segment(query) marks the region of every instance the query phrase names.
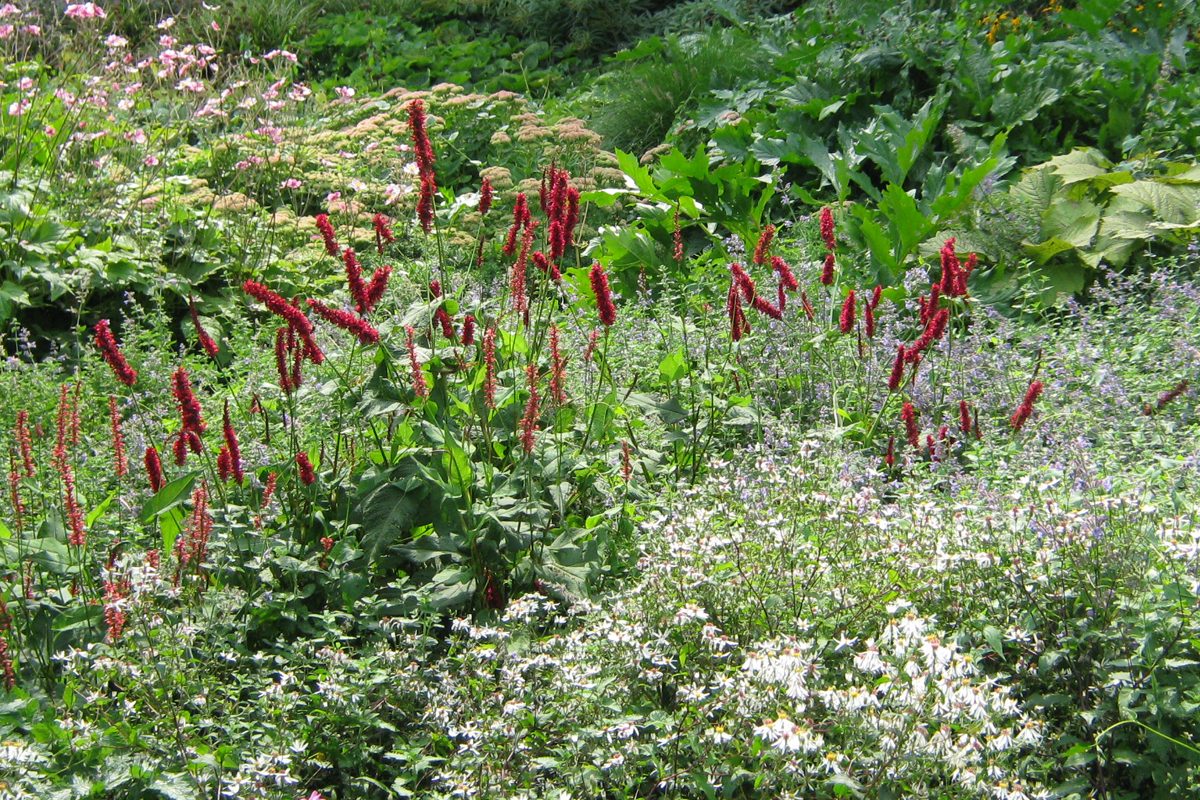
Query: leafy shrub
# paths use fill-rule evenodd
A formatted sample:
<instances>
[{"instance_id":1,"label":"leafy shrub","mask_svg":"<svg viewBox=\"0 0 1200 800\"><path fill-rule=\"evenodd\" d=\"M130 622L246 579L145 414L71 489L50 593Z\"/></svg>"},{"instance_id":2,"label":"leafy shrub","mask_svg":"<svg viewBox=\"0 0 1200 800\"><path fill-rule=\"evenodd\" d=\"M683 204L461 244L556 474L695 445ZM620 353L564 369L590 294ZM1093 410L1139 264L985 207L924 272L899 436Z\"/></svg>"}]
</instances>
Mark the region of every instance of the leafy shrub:
<instances>
[{"instance_id":1,"label":"leafy shrub","mask_svg":"<svg viewBox=\"0 0 1200 800\"><path fill-rule=\"evenodd\" d=\"M714 27L704 33L647 40L634 49L617 57L624 65L610 74L598 91L599 103L593 115L593 123L610 147L640 154L665 141L674 128L696 109L698 103L711 91L733 89L738 81L754 76L766 62L766 52L750 33L734 29Z\"/></svg>"}]
</instances>

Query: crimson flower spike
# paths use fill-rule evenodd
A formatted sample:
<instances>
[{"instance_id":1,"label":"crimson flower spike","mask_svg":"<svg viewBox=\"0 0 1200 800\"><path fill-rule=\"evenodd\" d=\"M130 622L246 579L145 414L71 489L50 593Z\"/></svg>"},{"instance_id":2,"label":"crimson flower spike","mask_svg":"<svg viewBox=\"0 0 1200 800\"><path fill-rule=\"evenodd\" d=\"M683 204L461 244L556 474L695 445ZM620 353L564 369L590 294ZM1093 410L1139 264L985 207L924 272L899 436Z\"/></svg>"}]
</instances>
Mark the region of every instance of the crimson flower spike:
<instances>
[{"instance_id":1,"label":"crimson flower spike","mask_svg":"<svg viewBox=\"0 0 1200 800\"><path fill-rule=\"evenodd\" d=\"M772 242L776 231L775 226L769 224L764 227L756 246L753 257L753 263L759 265L766 265Z\"/></svg>"},{"instance_id":2,"label":"crimson flower spike","mask_svg":"<svg viewBox=\"0 0 1200 800\"><path fill-rule=\"evenodd\" d=\"M355 335L363 345L377 344L381 337L378 331L366 321L346 311L330 308L320 301L308 298L307 303L319 316L338 327Z\"/></svg>"},{"instance_id":3,"label":"crimson flower spike","mask_svg":"<svg viewBox=\"0 0 1200 800\"><path fill-rule=\"evenodd\" d=\"M130 367L120 350L110 329L108 320L101 320L95 327L95 341L105 361L113 371L119 381L128 386L132 386L136 383L137 372Z\"/></svg>"},{"instance_id":4,"label":"crimson flower spike","mask_svg":"<svg viewBox=\"0 0 1200 800\"><path fill-rule=\"evenodd\" d=\"M380 300L387 287L392 270L392 266L384 265L377 268L374 272L371 280L367 288L367 307L364 312L369 312L373 310Z\"/></svg>"},{"instance_id":5,"label":"crimson flower spike","mask_svg":"<svg viewBox=\"0 0 1200 800\"><path fill-rule=\"evenodd\" d=\"M409 121L420 180L420 192L417 207L419 221L425 233L430 233L433 226L433 201L437 191L435 174L433 168L434 156L426 128L426 118L423 101L417 98L409 104Z\"/></svg>"},{"instance_id":6,"label":"crimson flower spike","mask_svg":"<svg viewBox=\"0 0 1200 800\"><path fill-rule=\"evenodd\" d=\"M189 295L189 308L191 319L199 341L203 349L210 357L215 359L219 352L219 348L217 344L204 328L201 324L196 306L193 298Z\"/></svg>"},{"instance_id":7,"label":"crimson flower spike","mask_svg":"<svg viewBox=\"0 0 1200 800\"><path fill-rule=\"evenodd\" d=\"M920 432L917 419L918 413L912 403L906 402L902 406L901 418L906 430L906 437L909 445L916 449L920 449L920 440L919 436Z\"/></svg>"},{"instance_id":8,"label":"crimson flower spike","mask_svg":"<svg viewBox=\"0 0 1200 800\"><path fill-rule=\"evenodd\" d=\"M327 253L334 257L338 257L340 253L340 248L336 241L334 229L327 214L322 213L317 215L315 219L317 229L321 233Z\"/></svg>"},{"instance_id":9,"label":"crimson flower spike","mask_svg":"<svg viewBox=\"0 0 1200 800\"><path fill-rule=\"evenodd\" d=\"M606 326L612 326L616 320L616 311L607 276L602 265L598 261L593 264L589 275L592 287L596 297L597 306L601 322Z\"/></svg>"},{"instance_id":10,"label":"crimson flower spike","mask_svg":"<svg viewBox=\"0 0 1200 800\"><path fill-rule=\"evenodd\" d=\"M856 313L856 295L855 290L851 289L843 305L839 320L839 329L841 333L846 334L850 333L854 328Z\"/></svg>"},{"instance_id":11,"label":"crimson flower spike","mask_svg":"<svg viewBox=\"0 0 1200 800\"><path fill-rule=\"evenodd\" d=\"M513 222L508 232L502 252L505 256L511 256L516 252L517 244L517 238L522 228L531 218L526 195L518 192L514 203L513 216Z\"/></svg>"},{"instance_id":12,"label":"crimson flower spike","mask_svg":"<svg viewBox=\"0 0 1200 800\"><path fill-rule=\"evenodd\" d=\"M393 243L395 239L394 235L389 225L389 221L387 217L381 213L376 213L373 218L373 224L376 236L377 252L382 256L385 250L385 245Z\"/></svg>"},{"instance_id":13,"label":"crimson flower spike","mask_svg":"<svg viewBox=\"0 0 1200 800\"><path fill-rule=\"evenodd\" d=\"M230 473L236 484L241 485L244 481L244 477L239 442L231 421L227 399L224 404L223 423L223 435Z\"/></svg>"},{"instance_id":14,"label":"crimson flower spike","mask_svg":"<svg viewBox=\"0 0 1200 800\"><path fill-rule=\"evenodd\" d=\"M905 361L905 349L902 344L897 347L897 354L893 364L888 383L888 391L895 392L903 385L903 380Z\"/></svg>"},{"instance_id":15,"label":"crimson flower spike","mask_svg":"<svg viewBox=\"0 0 1200 800\"><path fill-rule=\"evenodd\" d=\"M160 491L164 484L163 471L160 457L157 450L153 445L146 448L144 458L144 462L148 477L152 493L156 494Z\"/></svg>"},{"instance_id":16,"label":"crimson flower spike","mask_svg":"<svg viewBox=\"0 0 1200 800\"><path fill-rule=\"evenodd\" d=\"M1014 431L1019 431L1030 417L1032 413L1034 404L1041 394L1043 389L1043 382L1034 380L1030 385L1022 402L1010 420Z\"/></svg>"},{"instance_id":17,"label":"crimson flower spike","mask_svg":"<svg viewBox=\"0 0 1200 800\"><path fill-rule=\"evenodd\" d=\"M827 206L820 211L820 235L828 251L832 251L836 249L836 242L834 230L834 222L831 209Z\"/></svg>"},{"instance_id":18,"label":"crimson flower spike","mask_svg":"<svg viewBox=\"0 0 1200 800\"><path fill-rule=\"evenodd\" d=\"M948 297L953 297L957 296L960 283L960 265L955 250L956 238L950 237L940 250L941 268L941 279L939 285L940 293Z\"/></svg>"},{"instance_id":19,"label":"crimson flower spike","mask_svg":"<svg viewBox=\"0 0 1200 800\"><path fill-rule=\"evenodd\" d=\"M491 208L494 196L494 191L489 178L485 176L482 180L480 190L480 197L478 206L478 210L481 216L485 216Z\"/></svg>"}]
</instances>

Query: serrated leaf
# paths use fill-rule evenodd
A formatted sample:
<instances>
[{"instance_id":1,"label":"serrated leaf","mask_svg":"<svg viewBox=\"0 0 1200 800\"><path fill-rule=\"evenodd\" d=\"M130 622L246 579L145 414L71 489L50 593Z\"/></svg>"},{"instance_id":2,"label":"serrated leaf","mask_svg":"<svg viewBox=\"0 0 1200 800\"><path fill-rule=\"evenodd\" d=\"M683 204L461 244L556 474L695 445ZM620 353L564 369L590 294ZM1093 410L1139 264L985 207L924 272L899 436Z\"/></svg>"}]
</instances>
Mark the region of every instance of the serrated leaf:
<instances>
[{"instance_id":1,"label":"serrated leaf","mask_svg":"<svg viewBox=\"0 0 1200 800\"><path fill-rule=\"evenodd\" d=\"M1159 221L1181 224L1193 224L1200 220L1200 186L1188 185L1174 185L1148 180L1143 180L1119 186L1112 187L1111 191L1119 196L1135 200L1150 208Z\"/></svg>"}]
</instances>

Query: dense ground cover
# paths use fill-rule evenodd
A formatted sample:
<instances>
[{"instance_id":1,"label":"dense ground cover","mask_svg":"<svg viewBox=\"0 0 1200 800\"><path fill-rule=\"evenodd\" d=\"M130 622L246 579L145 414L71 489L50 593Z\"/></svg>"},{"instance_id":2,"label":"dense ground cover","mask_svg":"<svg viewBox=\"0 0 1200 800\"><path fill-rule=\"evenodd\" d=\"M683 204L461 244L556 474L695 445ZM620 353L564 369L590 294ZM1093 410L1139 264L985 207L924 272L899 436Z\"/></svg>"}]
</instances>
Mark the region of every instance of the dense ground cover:
<instances>
[{"instance_id":1,"label":"dense ground cover","mask_svg":"<svg viewBox=\"0 0 1200 800\"><path fill-rule=\"evenodd\" d=\"M5 352L0 423L9 465L0 532L0 797L343 798L376 797L1182 797L1198 790L1200 678L1197 373L1200 366L1200 168L1195 164L1196 14L1193 5L1102 2L1011 8L690 2L413 2L372 9L271 4L0 7L0 314Z\"/></svg>"}]
</instances>

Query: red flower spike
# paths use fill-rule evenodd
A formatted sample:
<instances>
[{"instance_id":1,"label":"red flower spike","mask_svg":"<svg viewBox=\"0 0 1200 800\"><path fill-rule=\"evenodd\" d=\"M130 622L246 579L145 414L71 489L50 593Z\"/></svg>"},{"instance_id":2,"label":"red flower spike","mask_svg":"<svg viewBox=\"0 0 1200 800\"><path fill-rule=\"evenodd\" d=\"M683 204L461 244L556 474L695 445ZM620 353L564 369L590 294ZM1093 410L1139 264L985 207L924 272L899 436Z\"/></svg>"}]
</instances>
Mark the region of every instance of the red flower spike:
<instances>
[{"instance_id":1,"label":"red flower spike","mask_svg":"<svg viewBox=\"0 0 1200 800\"><path fill-rule=\"evenodd\" d=\"M294 457L297 465L299 478L303 485L308 486L316 481L316 476L314 468L306 452L300 452Z\"/></svg>"},{"instance_id":2,"label":"red flower spike","mask_svg":"<svg viewBox=\"0 0 1200 800\"><path fill-rule=\"evenodd\" d=\"M478 210L481 216L485 216L490 209L493 202L494 192L492 185L488 177L484 177L481 183Z\"/></svg>"},{"instance_id":3,"label":"red flower spike","mask_svg":"<svg viewBox=\"0 0 1200 800\"><path fill-rule=\"evenodd\" d=\"M833 251L836 247L836 243L834 231L834 222L831 209L828 207L823 207L820 213L820 234L828 251Z\"/></svg>"},{"instance_id":4,"label":"red flower spike","mask_svg":"<svg viewBox=\"0 0 1200 800\"><path fill-rule=\"evenodd\" d=\"M434 319L440 326L442 331L443 337L448 340L455 341L457 337L451 318L444 308L439 307L435 312Z\"/></svg>"},{"instance_id":5,"label":"red flower spike","mask_svg":"<svg viewBox=\"0 0 1200 800\"><path fill-rule=\"evenodd\" d=\"M294 387L291 381L288 345L288 334L293 330L285 325L277 329L274 350L276 364L281 390L286 394L290 394Z\"/></svg>"},{"instance_id":6,"label":"red flower spike","mask_svg":"<svg viewBox=\"0 0 1200 800\"><path fill-rule=\"evenodd\" d=\"M513 220L501 252L506 256L511 256L516 253L517 243L517 237L530 215L526 195L522 193L518 193L514 203Z\"/></svg>"},{"instance_id":7,"label":"red flower spike","mask_svg":"<svg viewBox=\"0 0 1200 800\"><path fill-rule=\"evenodd\" d=\"M230 473L236 484L241 485L244 481L244 475L239 442L230 417L228 401L224 403L223 426L223 436L225 443L225 448L229 455Z\"/></svg>"},{"instance_id":8,"label":"red flower spike","mask_svg":"<svg viewBox=\"0 0 1200 800\"><path fill-rule=\"evenodd\" d=\"M893 364L888 383L888 391L895 392L902 386L905 361L906 360L905 349L903 345L898 345L897 354Z\"/></svg>"},{"instance_id":9,"label":"red flower spike","mask_svg":"<svg viewBox=\"0 0 1200 800\"><path fill-rule=\"evenodd\" d=\"M945 243L940 251L941 263L941 278L939 286L941 294L950 297L958 296L957 290L960 282L959 271L960 273L959 261L955 252L955 238L951 237Z\"/></svg>"},{"instance_id":10,"label":"red flower spike","mask_svg":"<svg viewBox=\"0 0 1200 800\"><path fill-rule=\"evenodd\" d=\"M740 290L742 296L746 303L752 304L757 293L755 283L738 263L731 263L730 268L732 279L735 287Z\"/></svg>"},{"instance_id":11,"label":"red flower spike","mask_svg":"<svg viewBox=\"0 0 1200 800\"><path fill-rule=\"evenodd\" d=\"M776 231L775 226L769 224L764 227L756 246L753 257L753 263L759 265L764 265L767 263L772 242Z\"/></svg>"},{"instance_id":12,"label":"red flower spike","mask_svg":"<svg viewBox=\"0 0 1200 800\"><path fill-rule=\"evenodd\" d=\"M269 505L274 494L277 486L278 473L273 472L268 474L265 485L261 503L259 509L264 509Z\"/></svg>"},{"instance_id":13,"label":"red flower spike","mask_svg":"<svg viewBox=\"0 0 1200 800\"><path fill-rule=\"evenodd\" d=\"M409 353L414 391L417 397L423 400L427 399L429 395L429 386L418 357L415 341L415 332L412 326L405 326L406 338L406 343Z\"/></svg>"},{"instance_id":14,"label":"red flower spike","mask_svg":"<svg viewBox=\"0 0 1200 800\"><path fill-rule=\"evenodd\" d=\"M791 292L796 292L799 288L797 280L784 259L778 256L771 256L771 262L772 268L778 273L782 287Z\"/></svg>"},{"instance_id":15,"label":"red flower spike","mask_svg":"<svg viewBox=\"0 0 1200 800\"><path fill-rule=\"evenodd\" d=\"M329 308L319 300L310 299L306 302L319 316L338 327L355 335L363 345L377 344L381 337L378 330L362 319L346 311Z\"/></svg>"},{"instance_id":16,"label":"red flower spike","mask_svg":"<svg viewBox=\"0 0 1200 800\"><path fill-rule=\"evenodd\" d=\"M311 323L300 309L287 302L284 298L262 284L248 280L243 285L243 289L253 297L264 303L271 312L281 317L302 336L306 334L311 336L312 330Z\"/></svg>"},{"instance_id":17,"label":"red flower spike","mask_svg":"<svg viewBox=\"0 0 1200 800\"><path fill-rule=\"evenodd\" d=\"M472 345L474 341L476 322L474 315L466 315L464 319L461 343L464 347L468 347Z\"/></svg>"},{"instance_id":18,"label":"red flower spike","mask_svg":"<svg viewBox=\"0 0 1200 800\"><path fill-rule=\"evenodd\" d=\"M524 451L527 455L533 451L536 440L540 410L540 400L538 388L538 369L536 363L531 363L526 366L529 396L524 414L520 423L520 437Z\"/></svg>"},{"instance_id":19,"label":"red flower spike","mask_svg":"<svg viewBox=\"0 0 1200 800\"><path fill-rule=\"evenodd\" d=\"M873 306L869 302L865 304L864 313L864 325L867 338L874 338L876 327L876 320Z\"/></svg>"},{"instance_id":20,"label":"red flower spike","mask_svg":"<svg viewBox=\"0 0 1200 800\"><path fill-rule=\"evenodd\" d=\"M967 281L977 265L977 255L972 252L968 257L966 264L959 271L957 275L956 296L964 297L968 295L968 288Z\"/></svg>"},{"instance_id":21,"label":"red flower spike","mask_svg":"<svg viewBox=\"0 0 1200 800\"><path fill-rule=\"evenodd\" d=\"M616 320L616 313L607 276L602 265L598 261L593 263L589 276L596 299L600 320L606 326L612 326Z\"/></svg>"},{"instance_id":22,"label":"red flower spike","mask_svg":"<svg viewBox=\"0 0 1200 800\"><path fill-rule=\"evenodd\" d=\"M218 470L218 477L221 482L228 482L232 474L231 457L227 447L222 446L218 454L217 466Z\"/></svg>"},{"instance_id":23,"label":"red flower spike","mask_svg":"<svg viewBox=\"0 0 1200 800\"><path fill-rule=\"evenodd\" d=\"M894 468L895 464L895 436L889 436L888 446L884 460L888 469Z\"/></svg>"},{"instance_id":24,"label":"red flower spike","mask_svg":"<svg viewBox=\"0 0 1200 800\"><path fill-rule=\"evenodd\" d=\"M970 433L971 429L971 417L969 405L966 400L960 400L959 407L959 430L965 434Z\"/></svg>"},{"instance_id":25,"label":"red flower spike","mask_svg":"<svg viewBox=\"0 0 1200 800\"><path fill-rule=\"evenodd\" d=\"M356 310L360 313L364 312L368 304L367 289L363 279L361 266L358 261L354 249L346 248L343 253L343 258L349 291L356 302Z\"/></svg>"},{"instance_id":26,"label":"red flower spike","mask_svg":"<svg viewBox=\"0 0 1200 800\"><path fill-rule=\"evenodd\" d=\"M486 329L483 338L483 344L485 371L483 390L485 406L490 409L496 409L495 393L497 384L496 377L496 361L495 346L497 331L494 326Z\"/></svg>"},{"instance_id":27,"label":"red flower spike","mask_svg":"<svg viewBox=\"0 0 1200 800\"><path fill-rule=\"evenodd\" d=\"M386 290L392 270L392 266L384 265L376 269L373 274L372 279L367 288L367 299L368 301L367 308L363 311L368 312L373 310Z\"/></svg>"},{"instance_id":28,"label":"red flower spike","mask_svg":"<svg viewBox=\"0 0 1200 800\"><path fill-rule=\"evenodd\" d=\"M567 192L567 206L564 219L563 230L563 244L569 247L574 241L574 230L578 222L578 215L580 199L580 191L574 187L568 187Z\"/></svg>"},{"instance_id":29,"label":"red flower spike","mask_svg":"<svg viewBox=\"0 0 1200 800\"><path fill-rule=\"evenodd\" d=\"M189 296L189 309L192 322L202 349L207 353L209 357L215 359L219 352L219 347L202 325L193 298Z\"/></svg>"},{"instance_id":30,"label":"red flower spike","mask_svg":"<svg viewBox=\"0 0 1200 800\"><path fill-rule=\"evenodd\" d=\"M1027 421L1032 413L1034 404L1041 394L1043 389L1043 383L1040 381L1032 381L1022 402L1010 420L1014 431L1019 431Z\"/></svg>"},{"instance_id":31,"label":"red flower spike","mask_svg":"<svg viewBox=\"0 0 1200 800\"><path fill-rule=\"evenodd\" d=\"M385 249L385 245L393 243L395 239L394 235L389 225L389 221L387 217L381 213L376 213L373 218L373 223L376 239L377 251L380 256L384 255Z\"/></svg>"},{"instance_id":32,"label":"red flower spike","mask_svg":"<svg viewBox=\"0 0 1200 800\"><path fill-rule=\"evenodd\" d=\"M128 470L128 463L123 436L121 430L121 416L118 410L115 396L109 395L110 423L114 454L114 471L118 478L126 476Z\"/></svg>"},{"instance_id":33,"label":"red flower spike","mask_svg":"<svg viewBox=\"0 0 1200 800\"><path fill-rule=\"evenodd\" d=\"M930 294L928 299L922 308L921 325L928 325L929 321L934 317L939 310L941 287L937 285L931 285Z\"/></svg>"},{"instance_id":34,"label":"red flower spike","mask_svg":"<svg viewBox=\"0 0 1200 800\"><path fill-rule=\"evenodd\" d=\"M101 320L95 327L95 341L105 361L110 367L119 381L128 386L132 386L136 383L137 372L130 367L120 350L110 329L108 320Z\"/></svg>"},{"instance_id":35,"label":"red flower spike","mask_svg":"<svg viewBox=\"0 0 1200 800\"><path fill-rule=\"evenodd\" d=\"M336 242L334 230L327 214L322 213L316 216L316 227L322 236L326 250L332 257L338 257L340 253L340 247Z\"/></svg>"},{"instance_id":36,"label":"red flower spike","mask_svg":"<svg viewBox=\"0 0 1200 800\"><path fill-rule=\"evenodd\" d=\"M873 310L878 307L882 296L882 285L877 285L873 290L871 298L867 305Z\"/></svg>"},{"instance_id":37,"label":"red flower spike","mask_svg":"<svg viewBox=\"0 0 1200 800\"><path fill-rule=\"evenodd\" d=\"M835 258L832 252L825 256L823 269L819 279L820 283L827 286L831 285L834 279L835 263Z\"/></svg>"},{"instance_id":38,"label":"red flower spike","mask_svg":"<svg viewBox=\"0 0 1200 800\"><path fill-rule=\"evenodd\" d=\"M756 295L752 302L752 306L761 313L770 318L777 320L783 320L782 310L778 307L770 303L760 296Z\"/></svg>"},{"instance_id":39,"label":"red flower spike","mask_svg":"<svg viewBox=\"0 0 1200 800\"><path fill-rule=\"evenodd\" d=\"M185 368L181 366L173 373L172 384L172 393L175 399L181 415L182 425L182 431L193 431L198 435L204 432L207 427L202 418L201 406L195 397L188 377Z\"/></svg>"},{"instance_id":40,"label":"red flower spike","mask_svg":"<svg viewBox=\"0 0 1200 800\"><path fill-rule=\"evenodd\" d=\"M846 334L850 333L854 328L856 312L856 294L852 288L847 296L842 308L839 320L839 329L841 333Z\"/></svg>"},{"instance_id":41,"label":"red flower spike","mask_svg":"<svg viewBox=\"0 0 1200 800\"><path fill-rule=\"evenodd\" d=\"M187 443L184 437L181 435L176 437L172 445L172 449L175 463L178 466L185 466L187 457Z\"/></svg>"},{"instance_id":42,"label":"red flower spike","mask_svg":"<svg viewBox=\"0 0 1200 800\"><path fill-rule=\"evenodd\" d=\"M408 108L409 116L409 124L419 173L422 178L432 174L433 164L435 159L427 131L426 124L427 120L423 100L416 99L411 101Z\"/></svg>"},{"instance_id":43,"label":"red flower spike","mask_svg":"<svg viewBox=\"0 0 1200 800\"><path fill-rule=\"evenodd\" d=\"M905 402L902 409L901 415L901 419L905 426L907 441L915 450L920 448L920 433L917 420L919 415L912 403Z\"/></svg>"}]
</instances>

